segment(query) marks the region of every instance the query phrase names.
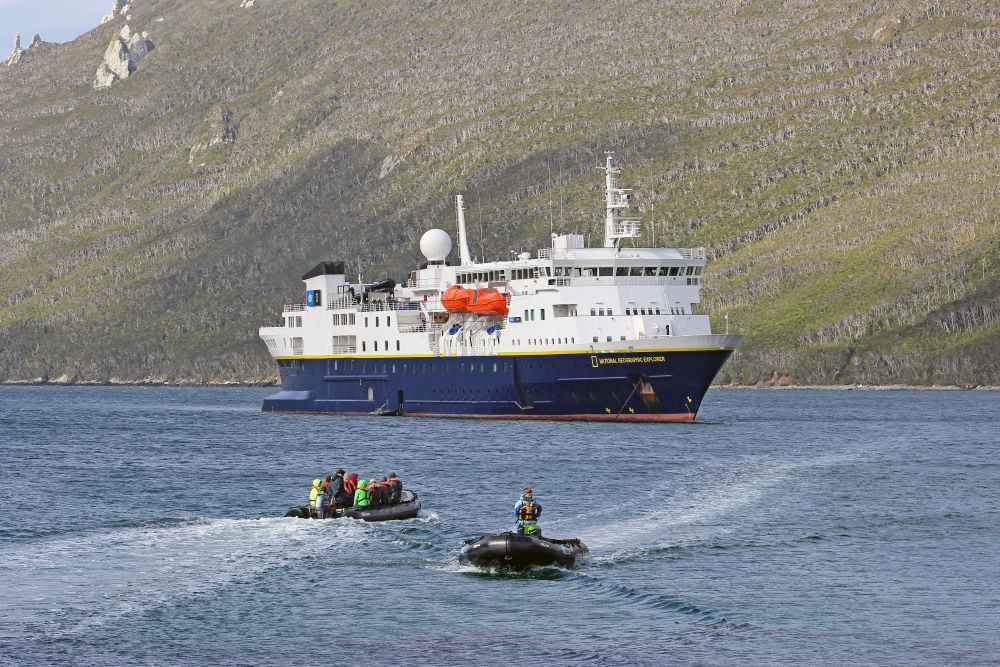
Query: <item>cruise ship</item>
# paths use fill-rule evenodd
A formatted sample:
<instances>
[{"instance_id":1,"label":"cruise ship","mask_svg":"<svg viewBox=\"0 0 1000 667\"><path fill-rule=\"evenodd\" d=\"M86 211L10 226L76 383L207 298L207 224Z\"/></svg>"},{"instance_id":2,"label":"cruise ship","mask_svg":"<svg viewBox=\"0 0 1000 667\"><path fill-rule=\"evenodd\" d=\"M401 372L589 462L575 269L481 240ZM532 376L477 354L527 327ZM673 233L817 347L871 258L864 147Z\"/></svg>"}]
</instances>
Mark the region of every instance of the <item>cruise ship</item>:
<instances>
[{"instance_id":1,"label":"cruise ship","mask_svg":"<svg viewBox=\"0 0 1000 667\"><path fill-rule=\"evenodd\" d=\"M693 422L711 382L743 336L712 333L708 315L696 312L706 255L705 248L685 249L631 247L622 242L642 238L642 223L630 215L629 190L617 187L620 170L609 155L605 165L605 218L603 247L586 247L582 234L551 235L551 246L504 261L474 262L468 246L462 196L457 196L458 257L452 259L453 242L448 232L434 228L423 234L419 245L426 262L399 285L393 280L349 282L343 262L323 262L304 274L305 302L283 306L281 325L262 327L258 332L278 366L282 389L264 400L263 410L272 412L516 419Z\"/></svg>"}]
</instances>

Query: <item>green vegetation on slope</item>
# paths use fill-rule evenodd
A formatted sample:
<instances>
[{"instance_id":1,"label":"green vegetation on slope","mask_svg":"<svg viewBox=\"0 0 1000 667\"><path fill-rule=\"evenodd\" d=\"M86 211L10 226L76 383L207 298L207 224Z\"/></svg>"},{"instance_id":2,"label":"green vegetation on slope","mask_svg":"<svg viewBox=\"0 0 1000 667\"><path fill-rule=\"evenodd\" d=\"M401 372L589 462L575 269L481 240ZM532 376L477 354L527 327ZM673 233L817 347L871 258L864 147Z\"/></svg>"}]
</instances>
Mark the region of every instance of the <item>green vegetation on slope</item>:
<instances>
[{"instance_id":1,"label":"green vegetation on slope","mask_svg":"<svg viewBox=\"0 0 1000 667\"><path fill-rule=\"evenodd\" d=\"M714 258L707 273L704 308L721 327L724 313L749 339L719 378L725 382L1000 384L999 206L1000 188L1000 12L994 2L827 3L808 6L757 0L748 2L620 3L610 23L603 3L548 5L543 13L528 5L366 3L259 0L250 10L231 0L136 0L130 28L149 32L157 47L129 78L99 92L90 85L107 43L125 20L120 18L64 45L46 45L0 75L0 378L256 379L274 375L255 329L276 319L281 302L301 300L299 274L320 259L341 258L367 277L402 276L417 262L416 238L429 226L454 227L452 196L466 194L475 252L490 258L544 246L550 229L599 234L601 182L593 168L606 150L616 150L647 222L655 216L657 244L706 245ZM223 106L231 110L237 140L191 150L213 138Z\"/></svg>"}]
</instances>

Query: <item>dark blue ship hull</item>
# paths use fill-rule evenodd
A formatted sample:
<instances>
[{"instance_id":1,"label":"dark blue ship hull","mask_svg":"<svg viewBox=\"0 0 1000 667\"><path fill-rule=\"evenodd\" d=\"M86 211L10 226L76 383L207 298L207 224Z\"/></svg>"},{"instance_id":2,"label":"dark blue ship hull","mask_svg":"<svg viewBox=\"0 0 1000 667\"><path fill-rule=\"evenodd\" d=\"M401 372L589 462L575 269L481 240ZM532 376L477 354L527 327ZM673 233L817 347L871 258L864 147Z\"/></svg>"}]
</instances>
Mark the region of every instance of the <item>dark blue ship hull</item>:
<instances>
[{"instance_id":1,"label":"dark blue ship hull","mask_svg":"<svg viewBox=\"0 0 1000 667\"><path fill-rule=\"evenodd\" d=\"M515 419L642 421L693 421L709 385L732 352L730 348L701 350L592 353L588 352L478 357L299 357L278 359L283 390L265 399L262 410L273 412L346 414L395 414L421 416Z\"/></svg>"}]
</instances>

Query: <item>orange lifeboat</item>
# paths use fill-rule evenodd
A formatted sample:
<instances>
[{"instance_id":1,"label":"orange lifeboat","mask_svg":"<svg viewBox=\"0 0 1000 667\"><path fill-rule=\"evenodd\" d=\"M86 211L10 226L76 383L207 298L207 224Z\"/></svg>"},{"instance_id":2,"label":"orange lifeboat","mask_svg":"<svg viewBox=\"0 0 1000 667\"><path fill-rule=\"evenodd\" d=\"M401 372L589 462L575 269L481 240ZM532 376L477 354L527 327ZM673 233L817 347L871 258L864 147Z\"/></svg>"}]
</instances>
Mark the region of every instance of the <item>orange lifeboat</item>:
<instances>
[{"instance_id":1,"label":"orange lifeboat","mask_svg":"<svg viewBox=\"0 0 1000 667\"><path fill-rule=\"evenodd\" d=\"M494 288L472 289L466 289L459 285L452 285L442 295L441 302L447 312L452 313L473 313L483 316L504 316L509 312L505 296Z\"/></svg>"},{"instance_id":2,"label":"orange lifeboat","mask_svg":"<svg viewBox=\"0 0 1000 667\"><path fill-rule=\"evenodd\" d=\"M445 309L450 313L465 313L470 312L468 306L472 298L475 291L466 289L459 285L453 285L446 290L442 295L441 301Z\"/></svg>"},{"instance_id":3,"label":"orange lifeboat","mask_svg":"<svg viewBox=\"0 0 1000 667\"><path fill-rule=\"evenodd\" d=\"M491 288L483 288L475 291L471 300L466 307L468 311L484 316L506 316L508 312L508 306L504 295L495 289Z\"/></svg>"}]
</instances>

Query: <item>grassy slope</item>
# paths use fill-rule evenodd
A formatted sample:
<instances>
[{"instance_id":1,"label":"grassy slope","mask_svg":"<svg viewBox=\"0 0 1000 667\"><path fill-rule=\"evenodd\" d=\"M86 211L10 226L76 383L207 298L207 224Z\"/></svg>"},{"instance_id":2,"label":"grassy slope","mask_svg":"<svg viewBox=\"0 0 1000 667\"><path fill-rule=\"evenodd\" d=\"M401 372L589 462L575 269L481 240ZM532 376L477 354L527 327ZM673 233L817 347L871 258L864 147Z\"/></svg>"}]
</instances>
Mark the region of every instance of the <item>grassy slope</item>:
<instances>
[{"instance_id":1,"label":"grassy slope","mask_svg":"<svg viewBox=\"0 0 1000 667\"><path fill-rule=\"evenodd\" d=\"M408 271L416 260L416 237L430 225L453 227L450 196L465 192L475 239L482 232L487 256L542 246L550 228L598 234L600 185L592 168L605 149L618 151L647 221L655 201L658 242L709 246L716 258L706 280L706 309L751 336L721 379L746 383L783 375L800 382L999 383L998 200L1000 196L1000 102L995 79L1000 59L1000 17L994 3L837 3L834 7L755 1L734 11L731 3L626 3L609 31L600 5L492 7L488 14L472 3L435 5L260 0L251 11L231 0L138 0L130 26L150 33L157 45L135 75L105 91L89 86L105 46L120 22L100 27L69 44L44 48L0 76L0 377L141 377L254 378L272 373L255 328L272 320L282 300L299 300L298 274L320 258L344 258L370 278ZM190 146L207 138L212 110L225 103L239 123L239 140L189 157ZM887 45L869 38L881 19L899 7L907 13L898 33ZM378 176L387 155L400 162L384 179Z\"/></svg>"}]
</instances>

